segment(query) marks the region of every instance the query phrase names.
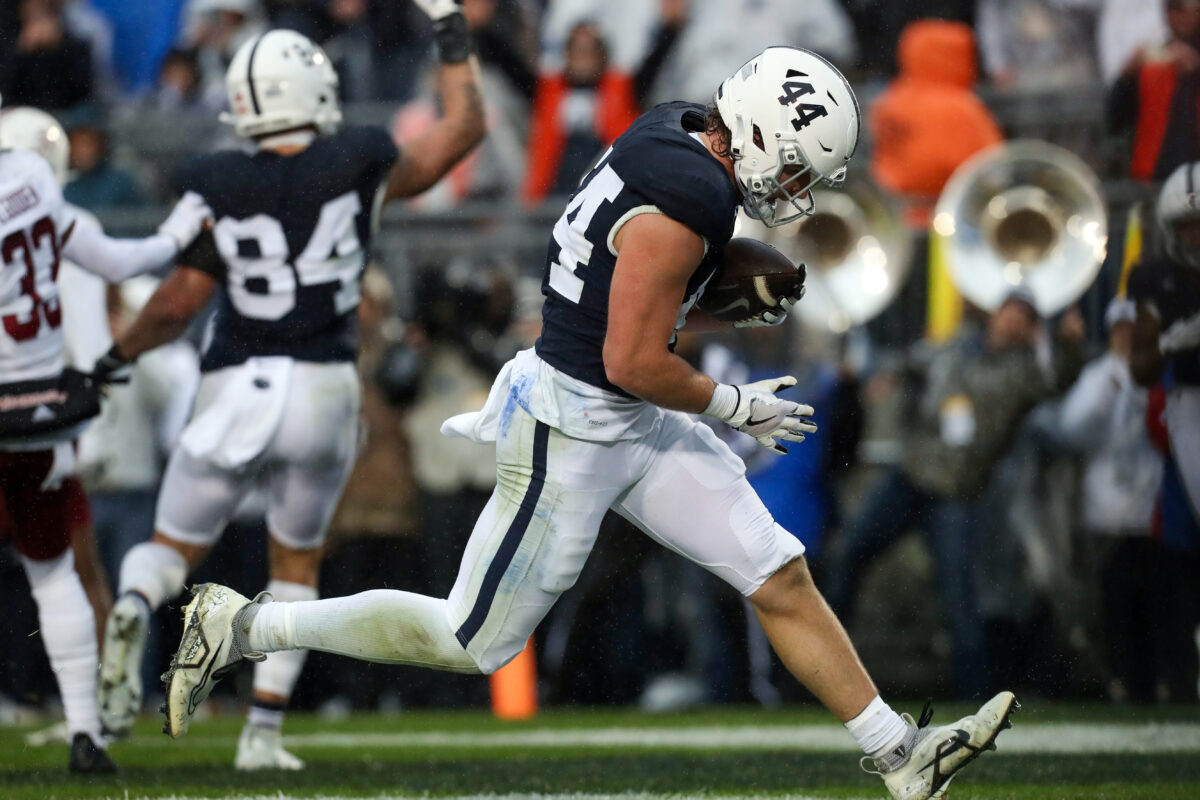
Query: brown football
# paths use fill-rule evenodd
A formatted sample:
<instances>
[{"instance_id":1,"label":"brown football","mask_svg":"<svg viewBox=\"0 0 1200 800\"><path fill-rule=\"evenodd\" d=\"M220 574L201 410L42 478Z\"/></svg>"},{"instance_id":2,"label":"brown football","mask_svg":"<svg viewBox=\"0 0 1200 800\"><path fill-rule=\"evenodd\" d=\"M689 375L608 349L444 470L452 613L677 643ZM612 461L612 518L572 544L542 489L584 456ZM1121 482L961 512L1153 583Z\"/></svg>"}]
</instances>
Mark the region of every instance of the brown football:
<instances>
[{"instance_id":1,"label":"brown football","mask_svg":"<svg viewBox=\"0 0 1200 800\"><path fill-rule=\"evenodd\" d=\"M709 282L697 304L701 310L722 321L735 322L748 319L777 305L780 298L790 295L803 283L805 273L774 247L751 238L740 237L731 239L726 246L721 264Z\"/></svg>"}]
</instances>

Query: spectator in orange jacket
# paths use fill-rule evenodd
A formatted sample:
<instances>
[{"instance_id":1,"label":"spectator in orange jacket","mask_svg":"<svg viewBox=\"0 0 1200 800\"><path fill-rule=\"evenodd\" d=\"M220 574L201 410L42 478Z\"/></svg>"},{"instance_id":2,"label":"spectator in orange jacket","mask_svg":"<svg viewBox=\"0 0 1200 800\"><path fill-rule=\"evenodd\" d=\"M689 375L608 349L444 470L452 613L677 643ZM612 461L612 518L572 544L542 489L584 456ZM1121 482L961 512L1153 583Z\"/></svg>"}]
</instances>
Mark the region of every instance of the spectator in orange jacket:
<instances>
[{"instance_id":1,"label":"spectator in orange jacket","mask_svg":"<svg viewBox=\"0 0 1200 800\"><path fill-rule=\"evenodd\" d=\"M1200 5L1200 0L1165 0L1166 16L1170 39L1162 48L1147 48L1139 51L1113 87L1109 109L1111 125L1116 132L1134 133L1129 171L1131 177L1144 182L1164 181L1180 164L1200 160Z\"/></svg>"},{"instance_id":2,"label":"spectator in orange jacket","mask_svg":"<svg viewBox=\"0 0 1200 800\"><path fill-rule=\"evenodd\" d=\"M964 23L930 19L910 22L901 35L898 51L899 73L870 109L868 122L874 142L870 172L879 185L906 201L906 222L917 231L927 230L938 195L955 169L973 154L1004 139L1000 129L985 104L971 91L978 75L972 29Z\"/></svg>"},{"instance_id":3,"label":"spectator in orange jacket","mask_svg":"<svg viewBox=\"0 0 1200 800\"><path fill-rule=\"evenodd\" d=\"M598 27L590 22L581 22L573 27L567 39L563 72L539 76L532 107L526 178L523 195L527 203L536 204L551 195L565 196L573 192L580 179L601 152L619 136L642 112L643 101L655 79L686 18L686 3L681 0L664 0L660 26L649 53L634 75L609 66L607 45Z\"/></svg>"}]
</instances>

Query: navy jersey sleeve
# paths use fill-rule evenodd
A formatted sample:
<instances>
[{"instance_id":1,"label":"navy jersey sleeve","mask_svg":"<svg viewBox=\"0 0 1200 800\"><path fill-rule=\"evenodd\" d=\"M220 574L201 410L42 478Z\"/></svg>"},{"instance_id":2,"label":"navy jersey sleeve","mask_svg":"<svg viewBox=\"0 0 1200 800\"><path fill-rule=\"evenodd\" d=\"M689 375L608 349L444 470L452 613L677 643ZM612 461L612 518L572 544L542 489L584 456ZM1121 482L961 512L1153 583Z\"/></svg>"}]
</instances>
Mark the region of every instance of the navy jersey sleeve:
<instances>
[{"instance_id":1,"label":"navy jersey sleeve","mask_svg":"<svg viewBox=\"0 0 1200 800\"><path fill-rule=\"evenodd\" d=\"M682 223L716 247L722 247L732 234L735 217L731 210L738 206L735 188L727 174L701 145L692 148L688 143L672 141L654 149L654 158L643 157L637 149L632 148L614 155L613 168L628 187L670 217Z\"/></svg>"},{"instance_id":2,"label":"navy jersey sleeve","mask_svg":"<svg viewBox=\"0 0 1200 800\"><path fill-rule=\"evenodd\" d=\"M360 170L359 176L366 185L377 186L386 179L388 173L399 158L399 150L388 133L383 128L371 126L348 127L337 137L338 154L348 169Z\"/></svg>"}]
</instances>

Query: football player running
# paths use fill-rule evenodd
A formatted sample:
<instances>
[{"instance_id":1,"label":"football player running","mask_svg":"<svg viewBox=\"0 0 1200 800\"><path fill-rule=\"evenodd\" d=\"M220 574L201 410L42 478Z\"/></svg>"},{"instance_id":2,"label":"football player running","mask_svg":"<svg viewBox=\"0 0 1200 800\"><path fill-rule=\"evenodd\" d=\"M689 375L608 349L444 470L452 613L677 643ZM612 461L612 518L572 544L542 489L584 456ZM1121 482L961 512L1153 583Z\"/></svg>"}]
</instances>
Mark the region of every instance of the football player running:
<instances>
[{"instance_id":1,"label":"football player running","mask_svg":"<svg viewBox=\"0 0 1200 800\"><path fill-rule=\"evenodd\" d=\"M1148 387L1162 381L1166 392L1165 418L1171 449L1193 516L1200 521L1200 161L1179 165L1164 183L1158 197L1156 214L1166 251L1161 258L1148 259L1130 273L1128 293L1137 304L1131 365L1135 380Z\"/></svg>"},{"instance_id":2,"label":"football player running","mask_svg":"<svg viewBox=\"0 0 1200 800\"><path fill-rule=\"evenodd\" d=\"M743 463L707 427L688 418L687 412L712 415L776 451L814 431L809 407L777 395L796 381L789 376L738 386L718 384L671 352L678 327L717 327L693 308L719 263L739 206L766 225L779 225L813 211L812 187L840 184L860 133L856 97L840 72L809 51L773 46L721 83L711 108L685 103L664 104L638 118L585 176L554 228L546 260L542 338L503 368L482 411L449 419L442 431L497 445L497 486L466 547L457 582L446 600L395 591L372 591L350 597L303 603L253 601L212 583L199 588L185 615L187 627L167 680L167 730L178 737L215 680L239 660L303 646L379 662L413 664L453 671L491 673L516 655L557 598L574 583L595 541L603 514L613 508L658 542L718 575L748 598L784 663L849 729L895 798L940 797L957 771L992 743L1016 704L1006 691L954 725L932 728L895 713L879 696L844 631L814 586L797 539L777 525L745 479ZM785 315L773 312L740 324L777 324ZM779 312L796 298L780 298Z\"/></svg>"},{"instance_id":3,"label":"football player running","mask_svg":"<svg viewBox=\"0 0 1200 800\"><path fill-rule=\"evenodd\" d=\"M295 31L273 30L246 42L231 60L226 79L231 112L225 119L258 146L251 155L237 150L199 156L176 172L179 193L196 193L211 206L215 223L189 257L174 270L97 368L101 376L182 333L220 284L225 290L204 355L195 413L167 464L151 540L132 548L121 564L117 600L106 626L98 691L104 728L115 736L128 733L143 703L139 677L150 613L180 593L187 575L212 548L240 500L262 480L268 494L270 596L291 602L317 599L317 579L327 527L355 459L361 393L353 361L357 353L356 320L366 253L379 205L428 190L483 138L485 126L477 69L460 6L454 0L414 0L433 20L442 65L439 74L443 117L399 152L386 131L377 127L339 127L338 78L323 50ZM281 747L280 724L306 655L301 651L276 654L256 666L253 705L239 741L235 766L240 769L301 769L304 763ZM203 253L200 244L210 242L215 252Z\"/></svg>"},{"instance_id":4,"label":"football player running","mask_svg":"<svg viewBox=\"0 0 1200 800\"><path fill-rule=\"evenodd\" d=\"M64 321L57 281L60 268L68 259L86 271L114 283L166 265L196 237L209 211L197 197L183 198L155 235L144 239L113 239L105 235L93 217L63 201L60 183L66 167L66 134L53 118L39 110L21 107L0 112L0 292L0 501L10 522L0 538L11 538L27 576L38 611L41 636L60 691L70 745L69 770L79 773L106 773L116 770L105 749L96 704L97 641L93 612L75 565L71 544L71 497L63 482L74 473L75 441L87 421L99 412L99 386L83 373L64 367Z\"/></svg>"}]
</instances>

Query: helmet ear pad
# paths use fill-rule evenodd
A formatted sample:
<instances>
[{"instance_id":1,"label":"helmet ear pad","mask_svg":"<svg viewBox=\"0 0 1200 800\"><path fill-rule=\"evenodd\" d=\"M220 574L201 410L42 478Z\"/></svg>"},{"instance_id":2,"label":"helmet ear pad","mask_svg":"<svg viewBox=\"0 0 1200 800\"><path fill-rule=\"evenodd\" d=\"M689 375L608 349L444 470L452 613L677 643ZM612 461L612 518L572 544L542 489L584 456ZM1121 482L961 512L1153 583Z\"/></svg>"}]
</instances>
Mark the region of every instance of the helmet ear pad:
<instances>
[{"instance_id":1,"label":"helmet ear pad","mask_svg":"<svg viewBox=\"0 0 1200 800\"><path fill-rule=\"evenodd\" d=\"M856 149L862 122L857 100L848 82L834 66L813 52L797 48L772 46L753 58L722 83L715 94L714 104L731 134L730 152L734 160L734 173L743 195L743 205L748 215L770 226L782 225L814 210L811 189L818 184L839 185L844 179L846 164Z\"/></svg>"},{"instance_id":2,"label":"helmet ear pad","mask_svg":"<svg viewBox=\"0 0 1200 800\"><path fill-rule=\"evenodd\" d=\"M338 127L342 118L338 102L338 77L328 57L322 49L306 37L294 31L279 29L269 31L244 43L237 51L226 73L226 86L231 113L222 115L222 121L232 123L238 136L255 137L310 126L322 133L330 133Z\"/></svg>"}]
</instances>

